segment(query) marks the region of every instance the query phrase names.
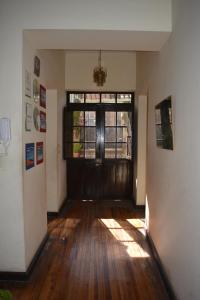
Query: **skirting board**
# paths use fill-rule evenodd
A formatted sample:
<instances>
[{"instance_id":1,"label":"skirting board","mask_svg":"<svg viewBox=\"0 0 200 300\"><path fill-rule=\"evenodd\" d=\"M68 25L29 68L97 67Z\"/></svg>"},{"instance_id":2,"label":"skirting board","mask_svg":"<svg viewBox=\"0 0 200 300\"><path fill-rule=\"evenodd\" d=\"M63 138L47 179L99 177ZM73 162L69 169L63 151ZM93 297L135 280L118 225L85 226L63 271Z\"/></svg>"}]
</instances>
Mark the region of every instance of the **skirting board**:
<instances>
[{"instance_id":1,"label":"skirting board","mask_svg":"<svg viewBox=\"0 0 200 300\"><path fill-rule=\"evenodd\" d=\"M3 281L27 281L29 278L34 268L34 267L38 260L45 245L49 237L48 233L47 233L44 238L34 256L26 272L0 272L0 280Z\"/></svg>"},{"instance_id":2,"label":"skirting board","mask_svg":"<svg viewBox=\"0 0 200 300\"><path fill-rule=\"evenodd\" d=\"M146 233L146 239L150 248L157 265L160 273L163 280L169 296L170 300L177 300L177 298L174 291L172 286L169 280L163 265L160 258L153 241L149 233L147 231Z\"/></svg>"},{"instance_id":3,"label":"skirting board","mask_svg":"<svg viewBox=\"0 0 200 300\"><path fill-rule=\"evenodd\" d=\"M61 212L66 204L67 203L67 199L65 199L60 207L60 208L58 212L47 212L47 216L50 217L58 217L61 213Z\"/></svg>"}]
</instances>

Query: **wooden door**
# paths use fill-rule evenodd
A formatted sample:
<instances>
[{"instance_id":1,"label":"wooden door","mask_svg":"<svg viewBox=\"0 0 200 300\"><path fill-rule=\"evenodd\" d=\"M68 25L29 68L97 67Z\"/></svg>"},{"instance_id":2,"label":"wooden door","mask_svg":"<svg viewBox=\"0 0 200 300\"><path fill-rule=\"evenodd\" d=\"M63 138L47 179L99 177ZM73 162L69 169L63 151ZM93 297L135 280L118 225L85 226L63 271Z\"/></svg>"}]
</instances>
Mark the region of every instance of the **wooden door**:
<instances>
[{"instance_id":1,"label":"wooden door","mask_svg":"<svg viewBox=\"0 0 200 300\"><path fill-rule=\"evenodd\" d=\"M67 161L67 176L68 198L75 199L123 199L132 197L133 172L132 133L132 109L133 105L132 102L133 94L127 94L130 98L130 103L117 102L117 98L120 94L111 94L114 99L115 103L106 103L102 101L104 94L94 94L99 96L99 102L95 103L87 103L85 94L83 94L84 99L83 102L68 103L68 107L64 111L64 126L63 130L64 136L64 157Z\"/></svg>"}]
</instances>

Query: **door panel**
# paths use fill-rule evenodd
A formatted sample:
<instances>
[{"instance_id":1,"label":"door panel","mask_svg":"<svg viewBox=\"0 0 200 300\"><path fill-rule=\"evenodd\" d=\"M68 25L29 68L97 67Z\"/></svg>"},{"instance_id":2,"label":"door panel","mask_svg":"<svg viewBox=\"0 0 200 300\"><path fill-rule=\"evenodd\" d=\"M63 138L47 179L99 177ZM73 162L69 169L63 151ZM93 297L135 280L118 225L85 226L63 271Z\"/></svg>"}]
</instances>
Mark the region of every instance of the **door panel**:
<instances>
[{"instance_id":1,"label":"door panel","mask_svg":"<svg viewBox=\"0 0 200 300\"><path fill-rule=\"evenodd\" d=\"M72 199L123 199L132 197L133 171L132 148L132 104L126 104L130 102L130 96L126 97L122 97L117 94L84 94L80 93L77 97L79 104L71 103L64 113L64 125L63 129L64 137L64 158L67 159L67 175L68 197ZM76 97L70 95L69 101L75 101ZM115 105L112 101L116 101ZM120 104L116 104L118 100Z\"/></svg>"}]
</instances>

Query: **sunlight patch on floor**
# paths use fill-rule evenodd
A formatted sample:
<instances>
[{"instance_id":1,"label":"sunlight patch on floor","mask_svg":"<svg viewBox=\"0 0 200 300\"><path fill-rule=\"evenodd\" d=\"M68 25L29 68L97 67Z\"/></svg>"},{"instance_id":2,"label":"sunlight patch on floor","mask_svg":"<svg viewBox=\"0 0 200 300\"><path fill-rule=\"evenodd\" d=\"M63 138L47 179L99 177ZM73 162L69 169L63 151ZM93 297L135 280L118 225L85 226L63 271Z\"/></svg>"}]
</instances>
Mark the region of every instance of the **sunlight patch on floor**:
<instances>
[{"instance_id":1,"label":"sunlight patch on floor","mask_svg":"<svg viewBox=\"0 0 200 300\"><path fill-rule=\"evenodd\" d=\"M144 258L149 257L149 255L135 240L126 230L122 228L122 227L116 220L112 219L100 219L100 220L107 228L114 237L126 247L126 250L129 256L135 258ZM138 225L138 230L144 230L142 226L141 228L139 225L143 224L142 223L143 222L139 219L135 219L137 220L136 224ZM133 219L129 219L130 221L135 220ZM138 221L141 221L141 224L140 222ZM144 227L144 222L143 225Z\"/></svg>"}]
</instances>

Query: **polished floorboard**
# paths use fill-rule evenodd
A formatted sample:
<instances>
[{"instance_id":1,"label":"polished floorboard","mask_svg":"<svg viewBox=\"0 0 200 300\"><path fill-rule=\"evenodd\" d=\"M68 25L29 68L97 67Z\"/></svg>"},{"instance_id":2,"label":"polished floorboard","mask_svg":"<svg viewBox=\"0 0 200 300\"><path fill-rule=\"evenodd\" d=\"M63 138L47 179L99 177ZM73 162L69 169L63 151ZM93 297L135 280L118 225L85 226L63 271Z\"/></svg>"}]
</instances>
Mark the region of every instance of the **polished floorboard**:
<instances>
[{"instance_id":1,"label":"polished floorboard","mask_svg":"<svg viewBox=\"0 0 200 300\"><path fill-rule=\"evenodd\" d=\"M131 204L126 201L74 201L64 209L60 217L50 219L48 224L49 238L28 282L24 283L17 282L9 283L0 283L0 287L9 288L17 300L63 300L67 299L72 300L117 300L121 299L126 300L169 300L166 290L145 238L144 223L144 216L142 211L134 211Z\"/></svg>"}]
</instances>

